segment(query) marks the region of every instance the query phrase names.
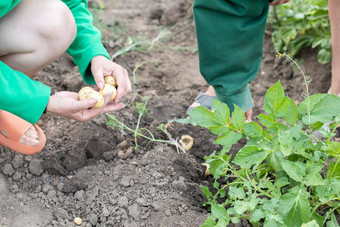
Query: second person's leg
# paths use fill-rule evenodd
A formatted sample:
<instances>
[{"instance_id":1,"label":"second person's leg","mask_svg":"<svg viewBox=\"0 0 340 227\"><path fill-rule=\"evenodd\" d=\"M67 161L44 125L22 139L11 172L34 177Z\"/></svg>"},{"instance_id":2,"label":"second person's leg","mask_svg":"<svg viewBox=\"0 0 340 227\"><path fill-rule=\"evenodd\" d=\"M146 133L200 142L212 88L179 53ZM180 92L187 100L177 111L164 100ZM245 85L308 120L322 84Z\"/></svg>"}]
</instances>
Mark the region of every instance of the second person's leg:
<instances>
[{"instance_id":1,"label":"second person's leg","mask_svg":"<svg viewBox=\"0 0 340 227\"><path fill-rule=\"evenodd\" d=\"M218 99L227 104L232 111L235 103L245 111L250 111L253 106L252 98L248 83L257 75L262 58L262 53L264 34L269 5L268 0L221 0L215 1L199 0L195 0L194 5L194 15L198 44L200 67L201 73L208 83L214 87Z\"/></svg>"}]
</instances>

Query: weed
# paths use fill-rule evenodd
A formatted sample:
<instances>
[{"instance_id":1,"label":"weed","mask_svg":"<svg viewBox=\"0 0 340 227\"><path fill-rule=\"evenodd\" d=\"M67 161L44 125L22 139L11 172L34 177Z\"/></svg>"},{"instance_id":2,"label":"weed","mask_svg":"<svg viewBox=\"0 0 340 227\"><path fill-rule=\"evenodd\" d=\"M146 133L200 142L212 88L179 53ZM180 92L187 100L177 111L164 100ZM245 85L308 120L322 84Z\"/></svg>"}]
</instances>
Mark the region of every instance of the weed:
<instances>
[{"instance_id":1,"label":"weed","mask_svg":"<svg viewBox=\"0 0 340 227\"><path fill-rule=\"evenodd\" d=\"M176 140L172 138L171 134L166 130L166 126L162 124L157 127L157 129L161 130L164 134L165 133L168 138L168 140L156 139L153 134L149 129L145 128L140 128L141 117L147 114L147 108L146 108L148 100L146 97L143 97L144 103L142 103L136 102L136 108L135 108L138 114L138 118L137 122L136 127L137 128L133 129L128 126L121 121L120 121L112 114L106 114L109 118L108 122L106 123L107 127L112 128L119 127L121 132L123 132L123 130L126 130L133 133L135 145L135 149L137 149L138 145L138 137L141 137L148 140L149 141L146 146L151 142L155 142L164 143L176 146L177 152L180 150L186 153L186 152L182 147ZM143 134L143 132L145 132L148 134Z\"/></svg>"}]
</instances>

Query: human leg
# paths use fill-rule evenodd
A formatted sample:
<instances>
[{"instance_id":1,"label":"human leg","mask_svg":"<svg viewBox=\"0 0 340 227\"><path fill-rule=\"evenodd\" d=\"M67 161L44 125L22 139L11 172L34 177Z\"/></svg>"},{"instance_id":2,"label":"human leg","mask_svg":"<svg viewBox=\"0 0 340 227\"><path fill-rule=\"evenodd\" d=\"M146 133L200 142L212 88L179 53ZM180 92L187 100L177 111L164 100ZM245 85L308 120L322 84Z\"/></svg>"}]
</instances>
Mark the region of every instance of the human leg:
<instances>
[{"instance_id":1,"label":"human leg","mask_svg":"<svg viewBox=\"0 0 340 227\"><path fill-rule=\"evenodd\" d=\"M256 1L240 0L208 1L203 0L195 0L194 7L194 14L198 44L200 67L201 73L208 83L213 86L217 97L220 101L225 102L232 111L235 104L241 107L244 111L249 111L253 106L251 94L248 84L257 74L261 64L264 32L269 5L268 0L254 0Z\"/></svg>"},{"instance_id":2,"label":"human leg","mask_svg":"<svg viewBox=\"0 0 340 227\"><path fill-rule=\"evenodd\" d=\"M76 26L71 12L65 4L58 0L22 0L14 9L0 19L0 60L15 70L19 71L29 76L33 75L45 66L60 56L71 44L76 34ZM20 139L20 143L34 147L39 145L38 131L32 125Z\"/></svg>"},{"instance_id":3,"label":"human leg","mask_svg":"<svg viewBox=\"0 0 340 227\"><path fill-rule=\"evenodd\" d=\"M7 64L13 69L20 71L29 76L33 75L64 53L74 39L76 34L76 28L74 19L71 12L65 4L58 0L22 0L13 10L0 19L0 60Z\"/></svg>"},{"instance_id":4,"label":"human leg","mask_svg":"<svg viewBox=\"0 0 340 227\"><path fill-rule=\"evenodd\" d=\"M330 0L328 1L329 7L329 17L331 26L332 46L332 75L331 86L329 92L329 93L337 95L340 95L340 13L339 15L340 9L340 1L338 0Z\"/></svg>"}]
</instances>

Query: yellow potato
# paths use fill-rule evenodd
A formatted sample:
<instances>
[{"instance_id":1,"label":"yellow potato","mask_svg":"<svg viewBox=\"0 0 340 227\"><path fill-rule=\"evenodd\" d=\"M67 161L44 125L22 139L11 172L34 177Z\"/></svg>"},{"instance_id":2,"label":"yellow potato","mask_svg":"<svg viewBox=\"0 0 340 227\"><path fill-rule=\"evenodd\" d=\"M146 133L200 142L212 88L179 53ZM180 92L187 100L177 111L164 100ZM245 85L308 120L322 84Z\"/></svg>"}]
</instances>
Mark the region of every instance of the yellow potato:
<instances>
[{"instance_id":1,"label":"yellow potato","mask_svg":"<svg viewBox=\"0 0 340 227\"><path fill-rule=\"evenodd\" d=\"M104 88L103 88L100 90L99 91L100 94L105 97L106 94L111 93L112 93L112 96L110 97L110 101L114 100L117 95L117 91L115 87L109 84L105 84Z\"/></svg>"},{"instance_id":2,"label":"yellow potato","mask_svg":"<svg viewBox=\"0 0 340 227\"><path fill-rule=\"evenodd\" d=\"M104 97L98 92L94 90L89 92L88 91L87 98L94 98L98 101L97 102L92 108L101 108L104 104Z\"/></svg>"},{"instance_id":3,"label":"yellow potato","mask_svg":"<svg viewBox=\"0 0 340 227\"><path fill-rule=\"evenodd\" d=\"M90 91L94 91L95 90L91 87L88 86L84 87L78 92L78 99L81 101L88 98L87 97L87 96Z\"/></svg>"},{"instance_id":4,"label":"yellow potato","mask_svg":"<svg viewBox=\"0 0 340 227\"><path fill-rule=\"evenodd\" d=\"M109 76L105 76L104 78L105 84L109 84L115 87L117 87L117 83L114 77L110 75Z\"/></svg>"},{"instance_id":5,"label":"yellow potato","mask_svg":"<svg viewBox=\"0 0 340 227\"><path fill-rule=\"evenodd\" d=\"M182 135L181 140L180 138L179 142L185 151L189 151L192 147L194 142L193 138L189 135Z\"/></svg>"},{"instance_id":6,"label":"yellow potato","mask_svg":"<svg viewBox=\"0 0 340 227\"><path fill-rule=\"evenodd\" d=\"M78 217L74 218L74 221L76 225L80 226L82 223L82 219Z\"/></svg>"}]
</instances>

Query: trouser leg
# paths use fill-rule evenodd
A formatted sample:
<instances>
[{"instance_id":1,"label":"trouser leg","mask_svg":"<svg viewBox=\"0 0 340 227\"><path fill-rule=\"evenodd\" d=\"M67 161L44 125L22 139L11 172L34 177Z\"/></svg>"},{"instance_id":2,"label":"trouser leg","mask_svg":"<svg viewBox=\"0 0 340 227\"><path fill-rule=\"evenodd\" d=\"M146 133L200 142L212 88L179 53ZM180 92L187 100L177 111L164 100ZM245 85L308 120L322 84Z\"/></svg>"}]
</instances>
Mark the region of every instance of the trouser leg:
<instances>
[{"instance_id":1,"label":"trouser leg","mask_svg":"<svg viewBox=\"0 0 340 227\"><path fill-rule=\"evenodd\" d=\"M248 84L257 74L261 64L264 34L269 6L268 0L195 0L194 5L194 15L198 44L200 67L201 73L207 82L214 87L218 99L227 104L233 111L235 103L247 112L253 105L250 89Z\"/></svg>"}]
</instances>

